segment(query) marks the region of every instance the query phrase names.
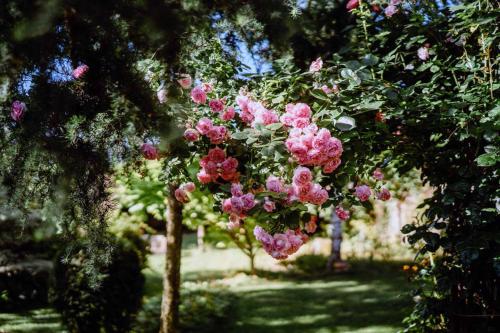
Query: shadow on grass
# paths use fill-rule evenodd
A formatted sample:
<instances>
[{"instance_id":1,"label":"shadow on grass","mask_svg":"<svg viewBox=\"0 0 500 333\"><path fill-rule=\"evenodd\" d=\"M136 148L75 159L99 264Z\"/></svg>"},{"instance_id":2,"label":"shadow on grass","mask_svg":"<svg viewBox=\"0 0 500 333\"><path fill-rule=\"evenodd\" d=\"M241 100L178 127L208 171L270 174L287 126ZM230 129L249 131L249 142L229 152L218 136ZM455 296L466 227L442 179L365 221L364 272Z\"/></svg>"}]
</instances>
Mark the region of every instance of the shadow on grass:
<instances>
[{"instance_id":1,"label":"shadow on grass","mask_svg":"<svg viewBox=\"0 0 500 333\"><path fill-rule=\"evenodd\" d=\"M47 308L45 309L41 309L18 313L0 313L0 332L16 333L19 332L42 333L52 332L55 333L61 333L66 332L61 323L59 314L52 309Z\"/></svg>"}]
</instances>

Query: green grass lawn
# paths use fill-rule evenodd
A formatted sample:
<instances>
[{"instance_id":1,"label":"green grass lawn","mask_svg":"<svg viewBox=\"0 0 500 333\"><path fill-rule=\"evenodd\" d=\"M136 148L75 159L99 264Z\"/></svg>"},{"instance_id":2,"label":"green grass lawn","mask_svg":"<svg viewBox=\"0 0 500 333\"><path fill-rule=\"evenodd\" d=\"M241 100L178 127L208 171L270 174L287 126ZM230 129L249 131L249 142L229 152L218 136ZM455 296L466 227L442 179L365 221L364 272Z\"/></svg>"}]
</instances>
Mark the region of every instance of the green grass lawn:
<instances>
[{"instance_id":1,"label":"green grass lawn","mask_svg":"<svg viewBox=\"0 0 500 333\"><path fill-rule=\"evenodd\" d=\"M205 281L225 286L237 296L233 309L230 333L292 333L296 332L305 333L378 333L395 332L402 327L401 320L410 311L411 303L407 293L410 287L398 263L366 262L352 262L351 271L342 274L310 276L286 272L265 254L260 254L257 259L257 266L260 270L257 276L250 276L244 272L248 267L247 258L236 249L211 249L201 252L191 247L188 241L183 251L182 275L184 281ZM19 332L63 332L56 314L52 310L44 309L22 314L0 314L0 332L14 333ZM162 289L163 255L152 255L149 259L149 268L145 269L146 279L146 296L158 295Z\"/></svg>"}]
</instances>

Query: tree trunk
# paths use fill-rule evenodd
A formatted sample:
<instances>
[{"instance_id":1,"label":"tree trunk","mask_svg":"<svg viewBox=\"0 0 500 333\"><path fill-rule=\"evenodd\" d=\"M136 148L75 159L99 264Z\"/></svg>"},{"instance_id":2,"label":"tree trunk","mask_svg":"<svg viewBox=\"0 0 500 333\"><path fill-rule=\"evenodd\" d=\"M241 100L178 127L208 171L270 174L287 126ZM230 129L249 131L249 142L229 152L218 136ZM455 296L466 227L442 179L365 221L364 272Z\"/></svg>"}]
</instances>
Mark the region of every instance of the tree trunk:
<instances>
[{"instance_id":1,"label":"tree trunk","mask_svg":"<svg viewBox=\"0 0 500 333\"><path fill-rule=\"evenodd\" d=\"M205 226L203 225L199 225L197 228L197 242L198 250L199 250L203 252L205 251L204 239L205 235Z\"/></svg>"},{"instance_id":2,"label":"tree trunk","mask_svg":"<svg viewBox=\"0 0 500 333\"><path fill-rule=\"evenodd\" d=\"M175 187L171 186L169 190L169 196L167 200L167 212L166 235L167 247L166 252L165 273L163 281L163 293L161 311L161 322L160 333L179 333L179 314L180 292L180 266L182 238L182 204L176 200L174 195Z\"/></svg>"},{"instance_id":3,"label":"tree trunk","mask_svg":"<svg viewBox=\"0 0 500 333\"><path fill-rule=\"evenodd\" d=\"M329 226L329 229L332 241L331 249L331 253L328 260L327 266L327 270L330 271L332 270L334 263L341 261L341 254L342 232L342 225L341 221L335 212L335 209L333 209Z\"/></svg>"}]
</instances>

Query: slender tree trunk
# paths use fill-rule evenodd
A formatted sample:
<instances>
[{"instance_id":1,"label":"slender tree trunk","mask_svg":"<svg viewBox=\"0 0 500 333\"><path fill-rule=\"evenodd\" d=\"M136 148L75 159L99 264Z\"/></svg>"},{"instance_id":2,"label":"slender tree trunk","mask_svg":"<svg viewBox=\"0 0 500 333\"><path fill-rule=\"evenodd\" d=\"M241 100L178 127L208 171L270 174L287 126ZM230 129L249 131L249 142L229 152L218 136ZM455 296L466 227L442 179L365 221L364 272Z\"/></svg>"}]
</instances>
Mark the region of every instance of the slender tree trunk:
<instances>
[{"instance_id":1,"label":"slender tree trunk","mask_svg":"<svg viewBox=\"0 0 500 333\"><path fill-rule=\"evenodd\" d=\"M342 225L341 221L335 212L335 209L333 209L329 226L329 229L332 241L331 249L331 253L328 260L327 267L327 271L331 271L335 262L341 262L341 254L342 232Z\"/></svg>"},{"instance_id":2,"label":"slender tree trunk","mask_svg":"<svg viewBox=\"0 0 500 333\"><path fill-rule=\"evenodd\" d=\"M161 322L160 333L179 333L179 314L180 292L180 266L182 238L182 204L176 200L174 195L175 187L171 186L169 190L169 196L167 200L167 212L166 235L167 247L166 252L165 273L163 281L163 293L161 311Z\"/></svg>"},{"instance_id":3,"label":"slender tree trunk","mask_svg":"<svg viewBox=\"0 0 500 333\"><path fill-rule=\"evenodd\" d=\"M197 245L199 250L204 252L205 250L204 238L205 236L205 226L203 225L199 225L197 228Z\"/></svg>"}]
</instances>

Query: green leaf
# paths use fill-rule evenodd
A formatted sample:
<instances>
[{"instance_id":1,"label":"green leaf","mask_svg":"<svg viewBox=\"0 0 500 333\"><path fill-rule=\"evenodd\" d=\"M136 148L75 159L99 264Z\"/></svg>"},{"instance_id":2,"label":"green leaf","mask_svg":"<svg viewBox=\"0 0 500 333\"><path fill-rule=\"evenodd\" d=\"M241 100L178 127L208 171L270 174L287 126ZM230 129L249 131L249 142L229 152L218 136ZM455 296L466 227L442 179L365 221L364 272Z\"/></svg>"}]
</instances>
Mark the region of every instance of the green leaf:
<instances>
[{"instance_id":1,"label":"green leaf","mask_svg":"<svg viewBox=\"0 0 500 333\"><path fill-rule=\"evenodd\" d=\"M360 105L359 106L360 109L371 110L377 110L386 102L384 101L374 101L372 102L366 102Z\"/></svg>"},{"instance_id":2,"label":"green leaf","mask_svg":"<svg viewBox=\"0 0 500 333\"><path fill-rule=\"evenodd\" d=\"M498 154L494 153L487 153L480 155L477 159L476 157L476 161L479 166L486 167L493 166L497 163L499 159Z\"/></svg>"},{"instance_id":3,"label":"green leaf","mask_svg":"<svg viewBox=\"0 0 500 333\"><path fill-rule=\"evenodd\" d=\"M250 133L242 131L240 132L236 132L231 134L231 138L235 139L236 140L244 140L248 138L249 134Z\"/></svg>"},{"instance_id":4,"label":"green leaf","mask_svg":"<svg viewBox=\"0 0 500 333\"><path fill-rule=\"evenodd\" d=\"M272 123L274 124L270 124L266 126L266 129L273 131L275 131L279 129L284 125L280 123Z\"/></svg>"}]
</instances>

